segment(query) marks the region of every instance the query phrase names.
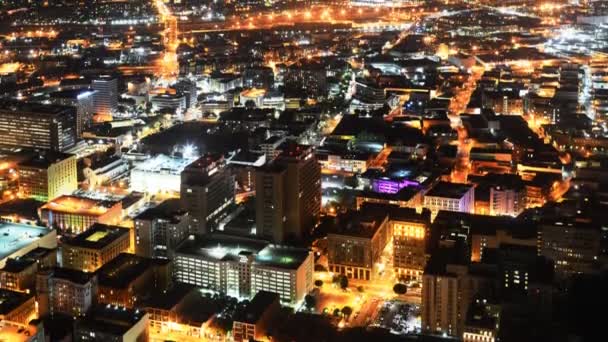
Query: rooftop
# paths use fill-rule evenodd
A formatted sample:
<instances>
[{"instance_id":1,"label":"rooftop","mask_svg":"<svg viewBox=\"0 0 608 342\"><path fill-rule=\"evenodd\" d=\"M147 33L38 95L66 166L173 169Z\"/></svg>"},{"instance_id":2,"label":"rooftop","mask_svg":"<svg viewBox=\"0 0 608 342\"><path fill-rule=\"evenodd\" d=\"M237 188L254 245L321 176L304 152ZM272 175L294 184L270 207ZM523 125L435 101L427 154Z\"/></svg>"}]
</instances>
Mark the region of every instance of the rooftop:
<instances>
[{"instance_id":1,"label":"rooftop","mask_svg":"<svg viewBox=\"0 0 608 342\"><path fill-rule=\"evenodd\" d=\"M111 208L120 203L119 201L101 200L96 200L77 196L65 195L52 200L40 208L43 210L51 210L55 212L59 212L84 215L93 216L99 216L103 215Z\"/></svg>"},{"instance_id":2,"label":"rooftop","mask_svg":"<svg viewBox=\"0 0 608 342\"><path fill-rule=\"evenodd\" d=\"M95 223L87 230L71 239L64 241L65 244L72 246L90 249L101 249L122 237L129 235L129 229L116 226L112 226L98 223Z\"/></svg>"},{"instance_id":3,"label":"rooftop","mask_svg":"<svg viewBox=\"0 0 608 342\"><path fill-rule=\"evenodd\" d=\"M267 246L267 242L264 241L218 234L210 234L208 235L192 235L179 246L176 252L180 254L193 255L201 256L213 260L238 260L239 256L245 254L256 254L261 251Z\"/></svg>"},{"instance_id":4,"label":"rooftop","mask_svg":"<svg viewBox=\"0 0 608 342\"><path fill-rule=\"evenodd\" d=\"M51 116L51 117L74 111L73 107L64 106L58 105L50 105L37 103L18 101L7 100L3 101L0 101L0 113L31 114L43 116Z\"/></svg>"},{"instance_id":5,"label":"rooftop","mask_svg":"<svg viewBox=\"0 0 608 342\"><path fill-rule=\"evenodd\" d=\"M45 227L34 226L14 223L0 223L0 261L18 250L27 246L33 243L37 240L51 232L51 230Z\"/></svg>"},{"instance_id":6,"label":"rooftop","mask_svg":"<svg viewBox=\"0 0 608 342\"><path fill-rule=\"evenodd\" d=\"M150 173L165 173L179 175L188 165L195 160L192 158L185 158L168 156L163 154L162 154L152 157L136 165L133 171L136 171Z\"/></svg>"},{"instance_id":7,"label":"rooftop","mask_svg":"<svg viewBox=\"0 0 608 342\"><path fill-rule=\"evenodd\" d=\"M462 198L463 196L473 188L473 186L465 184L457 183L453 183L441 181L425 194L425 196L458 199Z\"/></svg>"},{"instance_id":8,"label":"rooftop","mask_svg":"<svg viewBox=\"0 0 608 342\"><path fill-rule=\"evenodd\" d=\"M5 315L9 313L17 308L28 300L33 297L33 294L28 294L4 289L0 289L0 315Z\"/></svg>"},{"instance_id":9,"label":"rooftop","mask_svg":"<svg viewBox=\"0 0 608 342\"><path fill-rule=\"evenodd\" d=\"M164 262L164 260L156 260L143 257L128 253L122 253L101 267L97 272L99 285L114 288L126 288L132 281L136 279L151 267L158 263Z\"/></svg>"},{"instance_id":10,"label":"rooftop","mask_svg":"<svg viewBox=\"0 0 608 342\"><path fill-rule=\"evenodd\" d=\"M255 257L254 263L260 266L264 266L280 268L296 269L308 258L310 251L307 249L283 246L275 245L269 245L258 253Z\"/></svg>"},{"instance_id":11,"label":"rooftop","mask_svg":"<svg viewBox=\"0 0 608 342\"><path fill-rule=\"evenodd\" d=\"M99 305L93 308L86 316L77 319L75 323L76 327L85 327L97 331L102 331L114 335L123 335L142 319L143 319L146 313L142 311L128 309L121 307L114 306L107 304L109 305Z\"/></svg>"},{"instance_id":12,"label":"rooftop","mask_svg":"<svg viewBox=\"0 0 608 342\"><path fill-rule=\"evenodd\" d=\"M280 297L277 293L265 291L259 291L254 297L244 310L238 313L234 320L236 321L249 323L254 324L258 322L266 310L274 303L279 303Z\"/></svg>"},{"instance_id":13,"label":"rooftop","mask_svg":"<svg viewBox=\"0 0 608 342\"><path fill-rule=\"evenodd\" d=\"M93 273L89 273L71 269L58 267L56 267L50 271L53 278L66 280L74 283L82 285L86 284L91 281L91 279L96 275Z\"/></svg>"},{"instance_id":14,"label":"rooftop","mask_svg":"<svg viewBox=\"0 0 608 342\"><path fill-rule=\"evenodd\" d=\"M65 153L59 152L49 151L45 151L39 153L31 158L19 163L19 167L43 168L47 168L56 163L60 162L73 156L73 155Z\"/></svg>"}]
</instances>

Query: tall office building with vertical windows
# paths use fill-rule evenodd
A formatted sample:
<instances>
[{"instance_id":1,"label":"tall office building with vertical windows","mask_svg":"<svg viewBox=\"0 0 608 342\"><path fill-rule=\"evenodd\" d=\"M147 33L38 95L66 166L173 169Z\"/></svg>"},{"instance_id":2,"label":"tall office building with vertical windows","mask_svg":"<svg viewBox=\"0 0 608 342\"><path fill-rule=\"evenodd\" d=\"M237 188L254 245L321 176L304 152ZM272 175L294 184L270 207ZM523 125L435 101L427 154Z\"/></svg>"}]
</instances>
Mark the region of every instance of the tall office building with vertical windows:
<instances>
[{"instance_id":1,"label":"tall office building with vertical windows","mask_svg":"<svg viewBox=\"0 0 608 342\"><path fill-rule=\"evenodd\" d=\"M108 75L104 75L92 81L92 88L96 91L94 95L94 104L96 114L110 115L117 110L118 96L118 86L117 79Z\"/></svg>"},{"instance_id":2,"label":"tall office building with vertical windows","mask_svg":"<svg viewBox=\"0 0 608 342\"><path fill-rule=\"evenodd\" d=\"M290 239L300 239L310 233L319 219L321 204L321 192L320 169L311 147L287 142L280 147L281 152L275 161L259 169L256 173L256 231L258 236L280 243Z\"/></svg>"},{"instance_id":3,"label":"tall office building with vertical windows","mask_svg":"<svg viewBox=\"0 0 608 342\"><path fill-rule=\"evenodd\" d=\"M54 105L49 105L25 102L13 101L2 101L0 104L0 146L44 149L58 151L64 151L74 146L76 142L76 109L73 107Z\"/></svg>"},{"instance_id":4,"label":"tall office building with vertical windows","mask_svg":"<svg viewBox=\"0 0 608 342\"><path fill-rule=\"evenodd\" d=\"M209 232L215 227L223 216L230 204L234 203L235 191L235 177L227 170L224 158L220 155L205 155L186 167L181 174L181 187L180 196L183 208L188 211L191 216L194 229L201 233Z\"/></svg>"}]
</instances>

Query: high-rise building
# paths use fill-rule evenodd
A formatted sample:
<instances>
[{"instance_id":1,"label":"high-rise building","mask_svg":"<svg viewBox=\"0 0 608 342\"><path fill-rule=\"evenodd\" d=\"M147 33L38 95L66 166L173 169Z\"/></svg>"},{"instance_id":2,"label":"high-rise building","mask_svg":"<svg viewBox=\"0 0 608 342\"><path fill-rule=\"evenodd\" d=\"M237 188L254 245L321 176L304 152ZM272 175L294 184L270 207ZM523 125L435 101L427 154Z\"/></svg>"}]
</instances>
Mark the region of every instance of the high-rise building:
<instances>
[{"instance_id":1,"label":"high-rise building","mask_svg":"<svg viewBox=\"0 0 608 342\"><path fill-rule=\"evenodd\" d=\"M18 169L19 177L19 186L21 195L43 201L51 200L63 195L68 195L74 192L78 188L77 177L77 161L74 155L50 151L40 152L31 158L19 163Z\"/></svg>"},{"instance_id":2,"label":"high-rise building","mask_svg":"<svg viewBox=\"0 0 608 342\"><path fill-rule=\"evenodd\" d=\"M216 226L230 204L234 203L235 191L235 178L226 167L225 159L221 156L217 156L208 155L200 158L189 165L181 172L181 187L180 196L183 208L188 211L191 217L193 227L200 233L210 232Z\"/></svg>"},{"instance_id":3,"label":"high-rise building","mask_svg":"<svg viewBox=\"0 0 608 342\"><path fill-rule=\"evenodd\" d=\"M58 151L64 151L74 146L76 142L76 109L73 107L54 105L46 105L34 103L11 101L2 101L0 104L0 145L11 147L31 148L44 149Z\"/></svg>"},{"instance_id":4,"label":"high-rise building","mask_svg":"<svg viewBox=\"0 0 608 342\"><path fill-rule=\"evenodd\" d=\"M600 254L601 229L598 224L582 219L563 217L554 219L547 219L541 222L538 228L538 253L554 261L555 267L556 275L562 277L582 273L587 273L594 272L594 265L598 263L599 254Z\"/></svg>"},{"instance_id":5,"label":"high-rise building","mask_svg":"<svg viewBox=\"0 0 608 342\"><path fill-rule=\"evenodd\" d=\"M116 226L112 226L96 223L87 230L70 239L64 240L62 246L62 255L63 267L74 269L86 272L94 272L106 263L113 259L121 253L128 251L130 244L130 233L129 229Z\"/></svg>"},{"instance_id":6,"label":"high-rise building","mask_svg":"<svg viewBox=\"0 0 608 342\"><path fill-rule=\"evenodd\" d=\"M429 238L428 234L430 227L430 210L424 210L422 214L418 214L415 209L407 208L391 209L389 225L392 225L391 231L393 232L393 265L398 276L408 279L420 281L427 261L427 243Z\"/></svg>"},{"instance_id":7,"label":"high-rise building","mask_svg":"<svg viewBox=\"0 0 608 342\"><path fill-rule=\"evenodd\" d=\"M173 259L175 251L180 242L187 238L193 231L189 214L182 209L178 199L172 199L164 202L155 207L149 208L135 218L135 254L146 257L153 258L164 258Z\"/></svg>"},{"instance_id":8,"label":"high-rise building","mask_svg":"<svg viewBox=\"0 0 608 342\"><path fill-rule=\"evenodd\" d=\"M258 236L277 242L282 242L289 239L299 239L309 234L318 221L321 207L321 191L320 168L313 154L311 147L290 143L286 143L281 149L281 153L275 161L259 169L256 173L256 227Z\"/></svg>"},{"instance_id":9,"label":"high-rise building","mask_svg":"<svg viewBox=\"0 0 608 342\"><path fill-rule=\"evenodd\" d=\"M92 81L92 88L96 91L94 97L94 104L96 114L110 115L116 112L118 100L118 86L117 79L108 75L104 75Z\"/></svg>"},{"instance_id":10,"label":"high-rise building","mask_svg":"<svg viewBox=\"0 0 608 342\"><path fill-rule=\"evenodd\" d=\"M81 137L82 133L92 122L95 109L95 104L94 100L96 92L89 89L78 89L74 90L64 90L51 93L50 98L51 102L61 105L76 107L76 131L77 137Z\"/></svg>"},{"instance_id":11,"label":"high-rise building","mask_svg":"<svg viewBox=\"0 0 608 342\"><path fill-rule=\"evenodd\" d=\"M518 216L526 207L526 186L520 176L508 175L501 175L500 179L501 181L490 188L490 201L489 205L490 209L490 215L497 216L501 215Z\"/></svg>"}]
</instances>

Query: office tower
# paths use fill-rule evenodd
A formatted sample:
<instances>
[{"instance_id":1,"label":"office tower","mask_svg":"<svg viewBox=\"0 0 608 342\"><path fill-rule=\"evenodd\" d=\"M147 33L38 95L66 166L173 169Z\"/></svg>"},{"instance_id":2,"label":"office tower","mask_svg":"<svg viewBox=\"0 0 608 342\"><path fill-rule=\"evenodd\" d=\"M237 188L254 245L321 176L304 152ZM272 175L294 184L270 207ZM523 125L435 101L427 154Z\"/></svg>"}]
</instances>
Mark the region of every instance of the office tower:
<instances>
[{"instance_id":1,"label":"office tower","mask_svg":"<svg viewBox=\"0 0 608 342\"><path fill-rule=\"evenodd\" d=\"M200 233L208 232L214 229L230 204L234 203L235 191L235 178L226 167L226 163L223 157L219 155L208 155L200 158L189 165L181 172L181 187L180 196L183 208L188 211L192 219L192 226Z\"/></svg>"},{"instance_id":2,"label":"office tower","mask_svg":"<svg viewBox=\"0 0 608 342\"><path fill-rule=\"evenodd\" d=\"M111 115L117 110L118 96L118 86L117 79L111 76L104 75L92 81L92 88L96 91L94 97L94 104L96 114Z\"/></svg>"},{"instance_id":3,"label":"office tower","mask_svg":"<svg viewBox=\"0 0 608 342\"><path fill-rule=\"evenodd\" d=\"M300 239L309 234L318 221L321 207L321 191L320 168L312 152L312 147L287 143L281 148L282 152L275 161L259 169L256 173L256 227L258 236L277 242L282 242L288 239Z\"/></svg>"},{"instance_id":4,"label":"office tower","mask_svg":"<svg viewBox=\"0 0 608 342\"><path fill-rule=\"evenodd\" d=\"M128 251L130 244L130 231L129 229L116 226L112 226L96 223L87 230L70 239L63 240L62 255L63 267L79 270L85 272L94 272L106 263L113 259L122 252Z\"/></svg>"},{"instance_id":5,"label":"office tower","mask_svg":"<svg viewBox=\"0 0 608 342\"><path fill-rule=\"evenodd\" d=\"M393 233L393 265L398 276L409 280L415 280L420 281L427 261L427 252L426 247L429 239L428 232L430 228L430 210L425 210L419 215L414 209L408 208L400 208L391 210L390 219L391 230Z\"/></svg>"},{"instance_id":6,"label":"office tower","mask_svg":"<svg viewBox=\"0 0 608 342\"><path fill-rule=\"evenodd\" d=\"M50 151L43 151L28 159L20 163L18 167L19 179L19 186L21 195L43 201L51 200L63 195L68 195L74 192L78 188L77 177L77 161L74 155Z\"/></svg>"},{"instance_id":7,"label":"office tower","mask_svg":"<svg viewBox=\"0 0 608 342\"><path fill-rule=\"evenodd\" d=\"M77 137L81 137L82 133L92 122L95 109L95 103L94 101L96 92L89 89L77 89L75 90L64 90L51 93L50 98L51 102L58 104L58 105L71 106L76 108L76 133Z\"/></svg>"},{"instance_id":8,"label":"office tower","mask_svg":"<svg viewBox=\"0 0 608 342\"><path fill-rule=\"evenodd\" d=\"M46 226L58 229L61 233L74 234L78 234L87 230L96 223L115 225L119 223L123 214L122 209L122 202L110 200L99 200L77 196L65 195L54 199L44 205L38 209L39 215L42 221Z\"/></svg>"},{"instance_id":9,"label":"office tower","mask_svg":"<svg viewBox=\"0 0 608 342\"><path fill-rule=\"evenodd\" d=\"M135 217L135 254L145 257L154 258L167 258L172 260L177 246L192 233L191 222L189 214L182 209L179 199L172 199L164 202L155 207L150 208Z\"/></svg>"},{"instance_id":10,"label":"office tower","mask_svg":"<svg viewBox=\"0 0 608 342\"><path fill-rule=\"evenodd\" d=\"M2 101L0 104L0 145L8 147L33 148L57 151L64 151L74 146L76 142L76 109L73 107L54 105L46 105L33 103L13 101Z\"/></svg>"}]
</instances>

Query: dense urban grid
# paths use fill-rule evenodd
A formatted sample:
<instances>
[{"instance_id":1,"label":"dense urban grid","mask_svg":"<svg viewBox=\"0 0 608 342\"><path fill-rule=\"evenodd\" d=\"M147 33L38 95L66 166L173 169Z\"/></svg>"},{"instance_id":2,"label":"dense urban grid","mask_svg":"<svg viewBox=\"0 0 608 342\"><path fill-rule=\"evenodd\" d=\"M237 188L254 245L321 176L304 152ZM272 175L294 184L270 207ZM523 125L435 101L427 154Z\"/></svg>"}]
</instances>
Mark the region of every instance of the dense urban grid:
<instances>
[{"instance_id":1,"label":"dense urban grid","mask_svg":"<svg viewBox=\"0 0 608 342\"><path fill-rule=\"evenodd\" d=\"M312 341L461 341L465 342L530 341L606 341L604 318L608 295L608 1L576 0L79 0L0 0L0 341Z\"/></svg>"}]
</instances>

